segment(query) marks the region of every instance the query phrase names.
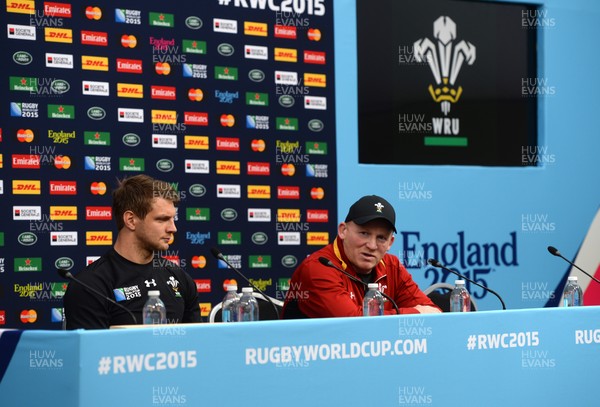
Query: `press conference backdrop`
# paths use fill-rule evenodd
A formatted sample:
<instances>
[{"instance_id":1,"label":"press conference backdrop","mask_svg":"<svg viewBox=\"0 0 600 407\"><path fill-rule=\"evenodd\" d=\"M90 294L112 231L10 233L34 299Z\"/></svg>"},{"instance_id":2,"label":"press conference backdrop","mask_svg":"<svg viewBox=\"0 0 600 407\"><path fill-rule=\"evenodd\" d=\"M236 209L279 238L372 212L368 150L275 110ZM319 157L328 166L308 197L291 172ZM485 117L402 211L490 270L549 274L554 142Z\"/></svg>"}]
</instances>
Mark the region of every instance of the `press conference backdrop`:
<instances>
[{"instance_id":1,"label":"press conference backdrop","mask_svg":"<svg viewBox=\"0 0 600 407\"><path fill-rule=\"evenodd\" d=\"M60 329L62 316L62 297L67 285L55 272L62 267L76 274L108 249L117 237L111 210L111 191L123 177L144 173L170 182L183 195L177 218L178 231L169 250L159 255L184 267L197 283L204 317L224 294L223 286L235 279L240 287L247 284L210 255L210 247L219 247L228 260L267 293L282 300L292 268L310 252L330 242L337 218L336 191L333 49L333 13L331 1L284 2L178 1L97 1L92 3L14 0L5 2L0 18L3 58L0 121L0 323L6 327Z\"/></svg>"},{"instance_id":2,"label":"press conference backdrop","mask_svg":"<svg viewBox=\"0 0 600 407\"><path fill-rule=\"evenodd\" d=\"M566 262L548 253L547 246L551 245L588 272L598 277L600 261L598 211L600 203L600 172L597 167L600 140L597 123L599 83L593 79L599 57L594 51L599 31L596 23L600 4L584 1L533 1L519 13L505 34L494 13L506 14L501 6L516 6L513 1L423 1L415 2L393 1L342 0L335 2L336 82L346 84L336 90L338 145L338 204L340 212L366 191L387 197L397 209L397 237L391 252L404 259L416 281L423 287L442 281L454 282L454 275L428 266L425 261L432 257L499 292L510 309L556 306L571 268ZM482 109L506 87L519 89L522 100L537 99L537 144L519 146L520 165L490 166L481 163L481 157L468 158L478 165L426 165L428 161L449 159L461 145L422 146L418 149L398 152L398 157L409 157L411 165L365 163L358 145L370 139L395 139L399 145L411 137L454 137L452 123L459 119L459 136L467 138L469 143L490 139L497 128L505 129L499 136L500 145L521 131L519 115L504 114L480 124L473 116L462 116L466 110L460 103L476 94L487 96L476 100ZM404 88L395 88L404 79L387 76L392 71L419 72L409 90L419 87L422 95L407 111L393 105L395 114L378 127L392 130L384 133L358 127L363 117L349 117L347 112L360 112L360 81L381 82L376 78L361 78L361 28L369 31L362 21L365 13L374 23L370 34L382 33L391 37L401 30L403 37L388 38L369 51L387 64L378 71L376 66L369 67L369 75L390 80L388 88L369 91L385 100L392 88L399 99ZM455 87L462 86L462 96L445 115L439 102L430 94L429 85L438 88L427 54L419 61L412 45L428 38L438 51L442 42L456 59L462 47L462 64L456 77ZM510 53L502 52L516 30L537 32L537 74L518 78L505 70L513 61ZM494 296L473 285L468 285L481 310L500 309L500 304ZM579 272L579 281L584 285L586 305L600 303L597 284ZM418 3L423 14L416 16L423 26L412 25L414 32L399 26L410 15L415 15L412 3ZM437 134L433 118L449 119L449 134ZM441 16L454 21L455 36L448 36L448 24L433 26ZM473 59L464 52L475 47ZM472 14L468 7L486 11ZM372 13L386 5L385 13ZM499 44L497 48L489 46L490 39ZM484 65L486 73L475 74ZM447 151L446 157L440 157L439 151ZM490 58L499 62L490 67ZM510 43L508 47L517 48L521 45ZM383 149L391 149L389 141Z\"/></svg>"}]
</instances>

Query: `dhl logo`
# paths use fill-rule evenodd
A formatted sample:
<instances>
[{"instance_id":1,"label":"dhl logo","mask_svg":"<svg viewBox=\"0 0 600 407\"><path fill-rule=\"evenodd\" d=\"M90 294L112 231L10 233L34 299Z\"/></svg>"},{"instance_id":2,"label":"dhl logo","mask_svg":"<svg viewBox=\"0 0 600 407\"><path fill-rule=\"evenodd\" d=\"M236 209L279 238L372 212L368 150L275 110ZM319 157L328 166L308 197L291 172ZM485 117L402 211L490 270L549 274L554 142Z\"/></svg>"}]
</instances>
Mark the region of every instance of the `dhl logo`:
<instances>
[{"instance_id":1,"label":"dhl logo","mask_svg":"<svg viewBox=\"0 0 600 407\"><path fill-rule=\"evenodd\" d=\"M217 174L234 175L239 175L241 166L239 161L222 161L218 160L216 164L216 168Z\"/></svg>"},{"instance_id":2,"label":"dhl logo","mask_svg":"<svg viewBox=\"0 0 600 407\"><path fill-rule=\"evenodd\" d=\"M97 245L112 245L112 232L108 231L104 232L94 231L86 231L86 245L90 246Z\"/></svg>"},{"instance_id":3,"label":"dhl logo","mask_svg":"<svg viewBox=\"0 0 600 407\"><path fill-rule=\"evenodd\" d=\"M271 191L270 186L266 185L265 186L255 185L248 185L247 189L248 193L248 198L257 199L270 199L271 197Z\"/></svg>"},{"instance_id":4,"label":"dhl logo","mask_svg":"<svg viewBox=\"0 0 600 407\"><path fill-rule=\"evenodd\" d=\"M308 232L307 235L306 241L307 245L325 245L329 244L329 233L327 232Z\"/></svg>"},{"instance_id":5,"label":"dhl logo","mask_svg":"<svg viewBox=\"0 0 600 407\"><path fill-rule=\"evenodd\" d=\"M322 74L317 74L305 73L304 76L304 82L306 86L321 87L326 87L326 75Z\"/></svg>"},{"instance_id":6,"label":"dhl logo","mask_svg":"<svg viewBox=\"0 0 600 407\"><path fill-rule=\"evenodd\" d=\"M298 53L296 49L282 48L275 48L274 51L274 58L276 61L289 62L297 62L297 55Z\"/></svg>"},{"instance_id":7,"label":"dhl logo","mask_svg":"<svg viewBox=\"0 0 600 407\"><path fill-rule=\"evenodd\" d=\"M57 28L45 27L45 41L47 42L68 43L72 43L72 29L63 29Z\"/></svg>"},{"instance_id":8,"label":"dhl logo","mask_svg":"<svg viewBox=\"0 0 600 407\"><path fill-rule=\"evenodd\" d=\"M12 191L13 195L41 195L41 181L37 180L12 180Z\"/></svg>"},{"instance_id":9,"label":"dhl logo","mask_svg":"<svg viewBox=\"0 0 600 407\"><path fill-rule=\"evenodd\" d=\"M184 148L186 149L209 150L209 138L206 136L184 136Z\"/></svg>"},{"instance_id":10,"label":"dhl logo","mask_svg":"<svg viewBox=\"0 0 600 407\"><path fill-rule=\"evenodd\" d=\"M108 71L109 67L108 58L104 57L86 56L85 55L81 57L82 59L82 69L85 70Z\"/></svg>"},{"instance_id":11,"label":"dhl logo","mask_svg":"<svg viewBox=\"0 0 600 407\"><path fill-rule=\"evenodd\" d=\"M50 206L50 219L54 221L59 220L77 220L77 206Z\"/></svg>"},{"instance_id":12,"label":"dhl logo","mask_svg":"<svg viewBox=\"0 0 600 407\"><path fill-rule=\"evenodd\" d=\"M143 98L143 85L139 84L135 84L117 83L117 97L138 98Z\"/></svg>"},{"instance_id":13,"label":"dhl logo","mask_svg":"<svg viewBox=\"0 0 600 407\"><path fill-rule=\"evenodd\" d=\"M152 119L152 123L171 124L177 124L177 112L169 110L153 110L151 115Z\"/></svg>"},{"instance_id":14,"label":"dhl logo","mask_svg":"<svg viewBox=\"0 0 600 407\"><path fill-rule=\"evenodd\" d=\"M35 14L35 1L23 0L21 1L7 1L6 11L10 13L29 14Z\"/></svg>"},{"instance_id":15,"label":"dhl logo","mask_svg":"<svg viewBox=\"0 0 600 407\"><path fill-rule=\"evenodd\" d=\"M261 36L265 37L268 36L268 25L264 23L248 22L244 22L244 34L247 35L257 36Z\"/></svg>"},{"instance_id":16,"label":"dhl logo","mask_svg":"<svg viewBox=\"0 0 600 407\"><path fill-rule=\"evenodd\" d=\"M299 209L278 209L277 214L277 221L280 222L300 222L301 220L301 213Z\"/></svg>"},{"instance_id":17,"label":"dhl logo","mask_svg":"<svg viewBox=\"0 0 600 407\"><path fill-rule=\"evenodd\" d=\"M212 308L212 304L210 303L199 303L199 305L201 316L206 317L208 317L210 314Z\"/></svg>"}]
</instances>

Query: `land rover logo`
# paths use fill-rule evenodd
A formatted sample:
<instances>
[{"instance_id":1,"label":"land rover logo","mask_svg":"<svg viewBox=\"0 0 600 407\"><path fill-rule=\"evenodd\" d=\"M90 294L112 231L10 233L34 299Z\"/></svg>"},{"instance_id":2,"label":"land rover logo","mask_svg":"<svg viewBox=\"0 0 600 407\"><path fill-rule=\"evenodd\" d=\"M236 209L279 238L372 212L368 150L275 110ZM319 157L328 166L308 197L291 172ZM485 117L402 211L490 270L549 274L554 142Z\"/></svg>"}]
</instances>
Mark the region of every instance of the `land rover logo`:
<instances>
[{"instance_id":1,"label":"land rover logo","mask_svg":"<svg viewBox=\"0 0 600 407\"><path fill-rule=\"evenodd\" d=\"M30 64L33 60L33 59L32 55L27 52L23 51L18 51L13 54L13 61L18 64L21 65L26 65Z\"/></svg>"},{"instance_id":2,"label":"land rover logo","mask_svg":"<svg viewBox=\"0 0 600 407\"><path fill-rule=\"evenodd\" d=\"M105 118L106 117L106 113L104 109L100 107L92 107L88 109L87 114L90 119L97 120L101 120Z\"/></svg>"},{"instance_id":3,"label":"land rover logo","mask_svg":"<svg viewBox=\"0 0 600 407\"><path fill-rule=\"evenodd\" d=\"M160 171L165 172L169 172L173 170L174 166L173 162L171 160L165 159L160 159L156 164L156 168Z\"/></svg>"},{"instance_id":4,"label":"land rover logo","mask_svg":"<svg viewBox=\"0 0 600 407\"><path fill-rule=\"evenodd\" d=\"M283 107L287 107L285 108L292 107L295 103L295 101L293 97L289 95L281 95L279 98L279 104Z\"/></svg>"},{"instance_id":5,"label":"land rover logo","mask_svg":"<svg viewBox=\"0 0 600 407\"><path fill-rule=\"evenodd\" d=\"M70 258L66 257L61 257L56 260L54 266L55 264L55 268L68 270L72 269L74 265L74 261Z\"/></svg>"},{"instance_id":6,"label":"land rover logo","mask_svg":"<svg viewBox=\"0 0 600 407\"><path fill-rule=\"evenodd\" d=\"M262 245L264 244L268 241L268 237L265 233L261 232L257 232L253 234L251 238L252 242L258 245Z\"/></svg>"},{"instance_id":7,"label":"land rover logo","mask_svg":"<svg viewBox=\"0 0 600 407\"><path fill-rule=\"evenodd\" d=\"M188 28L196 30L201 28L203 24L202 20L199 17L195 16L188 16L190 17L186 18L185 23Z\"/></svg>"},{"instance_id":8,"label":"land rover logo","mask_svg":"<svg viewBox=\"0 0 600 407\"><path fill-rule=\"evenodd\" d=\"M265 79L265 75L264 72L258 69L254 69L250 71L248 75L249 79L255 82L261 82Z\"/></svg>"},{"instance_id":9,"label":"land rover logo","mask_svg":"<svg viewBox=\"0 0 600 407\"><path fill-rule=\"evenodd\" d=\"M292 255L287 255L282 258L281 262L283 266L288 268L292 268L296 266L298 262L296 257Z\"/></svg>"},{"instance_id":10,"label":"land rover logo","mask_svg":"<svg viewBox=\"0 0 600 407\"><path fill-rule=\"evenodd\" d=\"M223 56L230 56L234 54L234 48L231 44L223 43L219 45L217 49L218 53L222 55Z\"/></svg>"},{"instance_id":11,"label":"land rover logo","mask_svg":"<svg viewBox=\"0 0 600 407\"><path fill-rule=\"evenodd\" d=\"M139 136L136 134L132 133L128 133L123 136L122 140L125 145L130 147L134 147L140 144L141 140Z\"/></svg>"},{"instance_id":12,"label":"land rover logo","mask_svg":"<svg viewBox=\"0 0 600 407\"><path fill-rule=\"evenodd\" d=\"M36 235L30 232L22 232L18 237L18 242L22 245L26 246L30 246L34 245L37 241L38 239Z\"/></svg>"},{"instance_id":13,"label":"land rover logo","mask_svg":"<svg viewBox=\"0 0 600 407\"><path fill-rule=\"evenodd\" d=\"M60 79L56 79L58 80L54 80L51 84L51 88L54 93L59 94L63 94L69 91L70 90L70 86L68 82L64 80Z\"/></svg>"},{"instance_id":14,"label":"land rover logo","mask_svg":"<svg viewBox=\"0 0 600 407\"><path fill-rule=\"evenodd\" d=\"M226 208L221 211L221 218L224 220L228 221L232 221L236 219L238 215L235 209L231 208Z\"/></svg>"},{"instance_id":15,"label":"land rover logo","mask_svg":"<svg viewBox=\"0 0 600 407\"><path fill-rule=\"evenodd\" d=\"M205 195L206 193L206 189L203 185L199 184L194 184L189 187L189 191L192 196L197 197L201 197Z\"/></svg>"},{"instance_id":16,"label":"land rover logo","mask_svg":"<svg viewBox=\"0 0 600 407\"><path fill-rule=\"evenodd\" d=\"M323 122L322 121L317 119L312 119L314 120L309 121L308 126L309 129L314 132L319 132L323 130L324 126Z\"/></svg>"}]
</instances>

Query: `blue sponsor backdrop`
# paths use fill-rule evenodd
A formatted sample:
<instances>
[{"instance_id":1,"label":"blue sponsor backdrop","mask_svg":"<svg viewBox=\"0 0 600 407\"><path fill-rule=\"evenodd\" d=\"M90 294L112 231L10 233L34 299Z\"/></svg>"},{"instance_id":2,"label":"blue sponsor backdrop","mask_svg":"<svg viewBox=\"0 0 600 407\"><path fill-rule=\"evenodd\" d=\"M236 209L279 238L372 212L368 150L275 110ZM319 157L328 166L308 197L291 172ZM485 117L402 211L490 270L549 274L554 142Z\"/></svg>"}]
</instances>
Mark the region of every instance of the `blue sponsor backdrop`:
<instances>
[{"instance_id":1,"label":"blue sponsor backdrop","mask_svg":"<svg viewBox=\"0 0 600 407\"><path fill-rule=\"evenodd\" d=\"M329 241L337 220L336 191L333 53L333 10L331 2L317 1L308 9L299 4L251 4L236 2L99 1L94 3L27 1L6 2L0 14L3 60L0 120L0 216L0 325L24 328L60 328L62 297L66 286L56 273L56 267L69 268L75 274L107 249L117 236L111 212L111 192L118 179L143 172L173 183L182 194L174 243L162 256L180 264L197 282L204 316L224 295L223 285L234 278L240 287L247 284L209 254L214 245L262 289L281 299L294 266L306 255Z\"/></svg>"}]
</instances>

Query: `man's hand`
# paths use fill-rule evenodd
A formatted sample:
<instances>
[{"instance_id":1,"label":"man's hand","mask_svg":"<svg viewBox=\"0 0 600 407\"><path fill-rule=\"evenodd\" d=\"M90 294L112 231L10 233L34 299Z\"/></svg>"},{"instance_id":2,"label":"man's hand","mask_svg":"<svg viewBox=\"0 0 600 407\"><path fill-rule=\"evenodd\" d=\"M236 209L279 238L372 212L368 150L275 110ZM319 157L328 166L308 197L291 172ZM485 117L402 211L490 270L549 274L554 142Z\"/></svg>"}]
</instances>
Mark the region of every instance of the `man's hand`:
<instances>
[{"instance_id":1,"label":"man's hand","mask_svg":"<svg viewBox=\"0 0 600 407\"><path fill-rule=\"evenodd\" d=\"M418 305L414 307L418 312L422 314L435 313L441 313L441 310L435 307L430 306Z\"/></svg>"}]
</instances>

